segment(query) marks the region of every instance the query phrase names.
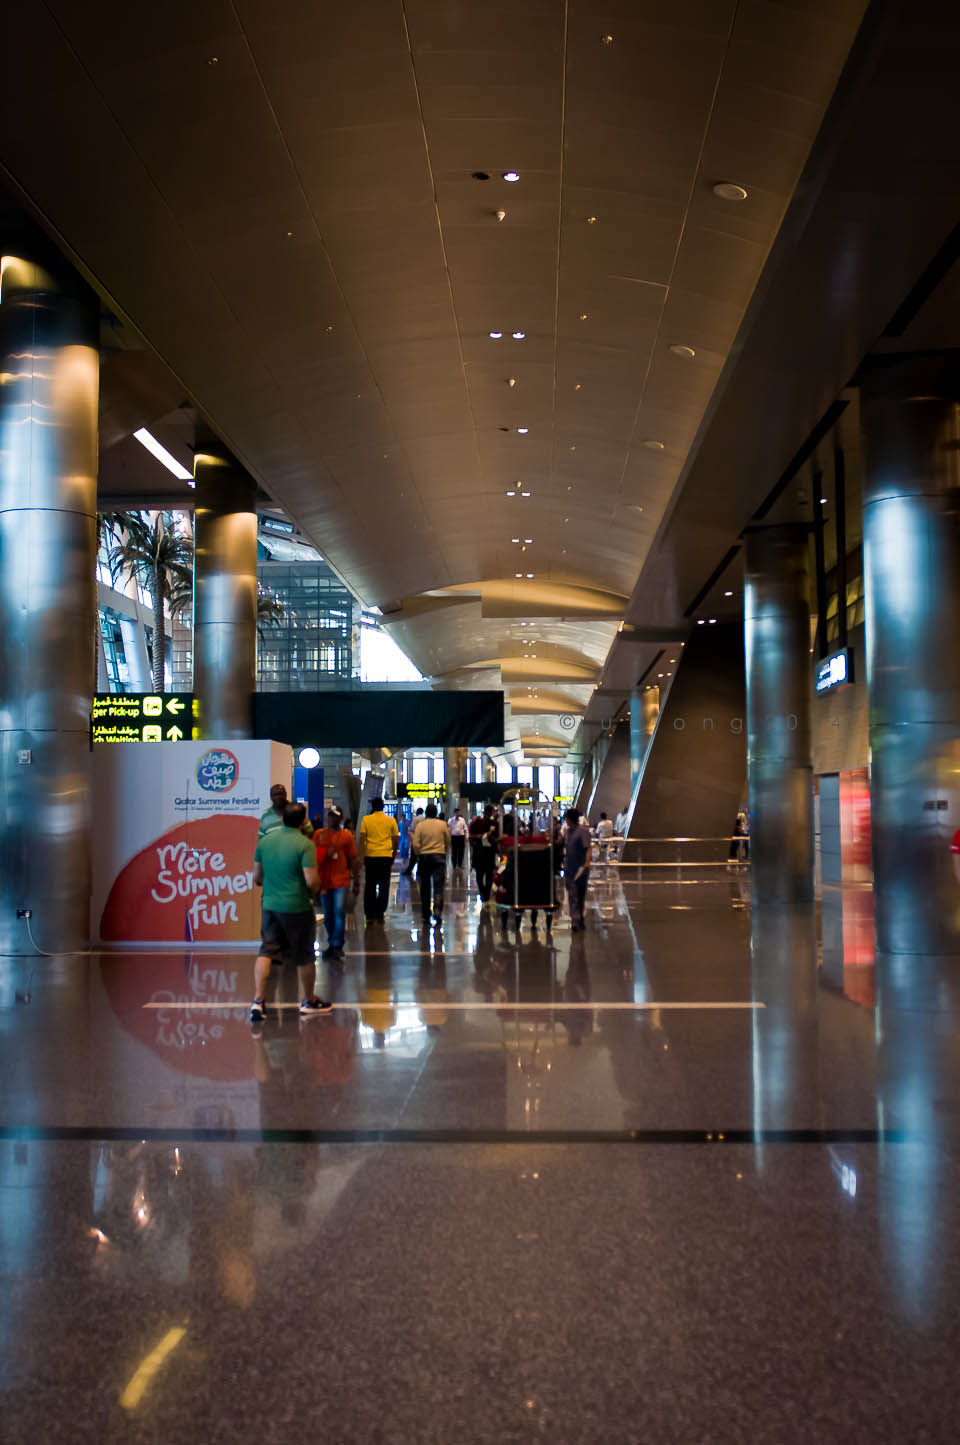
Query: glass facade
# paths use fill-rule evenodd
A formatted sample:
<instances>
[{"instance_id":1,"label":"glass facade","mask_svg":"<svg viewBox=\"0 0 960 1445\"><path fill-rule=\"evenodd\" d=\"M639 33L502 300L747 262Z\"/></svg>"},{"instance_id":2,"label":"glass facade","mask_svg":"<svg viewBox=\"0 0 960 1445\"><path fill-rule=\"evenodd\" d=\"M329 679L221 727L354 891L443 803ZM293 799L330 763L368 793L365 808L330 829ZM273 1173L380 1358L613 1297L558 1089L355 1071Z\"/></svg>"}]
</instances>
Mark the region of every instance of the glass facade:
<instances>
[{"instance_id":1,"label":"glass facade","mask_svg":"<svg viewBox=\"0 0 960 1445\"><path fill-rule=\"evenodd\" d=\"M338 686L355 675L354 617L355 603L351 594L325 563L262 562L258 564L258 580L262 593L277 600L284 610L279 622L265 621L259 625L257 683L259 691L313 691L326 686Z\"/></svg>"},{"instance_id":2,"label":"glass facade","mask_svg":"<svg viewBox=\"0 0 960 1445\"><path fill-rule=\"evenodd\" d=\"M125 690L129 683L129 666L126 658L120 623L120 615L111 608L99 608L99 617L107 680L107 690L111 692L120 692Z\"/></svg>"}]
</instances>

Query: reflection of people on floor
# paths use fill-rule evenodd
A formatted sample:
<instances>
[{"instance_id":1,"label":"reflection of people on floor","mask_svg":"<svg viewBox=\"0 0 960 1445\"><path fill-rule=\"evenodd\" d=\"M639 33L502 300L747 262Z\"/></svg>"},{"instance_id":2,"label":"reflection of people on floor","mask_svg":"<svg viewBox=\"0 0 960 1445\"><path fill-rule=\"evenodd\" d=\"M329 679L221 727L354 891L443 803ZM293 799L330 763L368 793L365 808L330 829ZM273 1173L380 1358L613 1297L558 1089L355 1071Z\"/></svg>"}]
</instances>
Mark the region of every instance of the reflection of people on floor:
<instances>
[{"instance_id":1,"label":"reflection of people on floor","mask_svg":"<svg viewBox=\"0 0 960 1445\"><path fill-rule=\"evenodd\" d=\"M568 968L563 982L563 998L566 1003L589 1003L591 996L590 976L586 956L584 935L578 933L571 938ZM579 1046L585 1037L593 1031L594 1012L590 1007L562 1010L561 1018L567 1030L570 1046Z\"/></svg>"},{"instance_id":2,"label":"reflection of people on floor","mask_svg":"<svg viewBox=\"0 0 960 1445\"><path fill-rule=\"evenodd\" d=\"M364 957L364 980L360 1001L360 1019L364 1026L372 1030L375 1037L375 1047L382 1050L385 1046L387 1032L396 1025L397 1017L392 985L392 963L386 938L385 934L375 940L383 945L383 951L369 952Z\"/></svg>"},{"instance_id":3,"label":"reflection of people on floor","mask_svg":"<svg viewBox=\"0 0 960 1445\"><path fill-rule=\"evenodd\" d=\"M420 966L415 993L416 1002L424 1009L422 1016L428 1032L432 1034L437 1033L447 1022L449 1014L444 1005L449 1004L450 996L447 987L445 958L441 952L437 952L424 958Z\"/></svg>"}]
</instances>

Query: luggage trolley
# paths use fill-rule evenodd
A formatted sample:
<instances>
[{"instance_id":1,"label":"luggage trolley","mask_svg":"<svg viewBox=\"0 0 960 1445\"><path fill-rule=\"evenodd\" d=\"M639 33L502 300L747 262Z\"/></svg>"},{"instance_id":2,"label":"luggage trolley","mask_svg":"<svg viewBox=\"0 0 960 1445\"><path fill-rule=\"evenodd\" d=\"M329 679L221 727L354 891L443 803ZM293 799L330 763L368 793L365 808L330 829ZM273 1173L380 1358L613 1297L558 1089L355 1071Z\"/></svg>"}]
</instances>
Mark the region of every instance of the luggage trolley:
<instances>
[{"instance_id":1,"label":"luggage trolley","mask_svg":"<svg viewBox=\"0 0 960 1445\"><path fill-rule=\"evenodd\" d=\"M554 841L558 822L554 801L535 789L519 789L515 787L505 791L501 797L498 814L499 850L506 862L504 883L507 897L500 906L513 911L518 928L521 914L528 909L533 913L544 911L549 927L558 904L556 889L556 846ZM530 805L533 815L547 809L547 825L543 839L537 834L521 839L518 828L520 807ZM511 837L504 825L512 805L513 832Z\"/></svg>"}]
</instances>

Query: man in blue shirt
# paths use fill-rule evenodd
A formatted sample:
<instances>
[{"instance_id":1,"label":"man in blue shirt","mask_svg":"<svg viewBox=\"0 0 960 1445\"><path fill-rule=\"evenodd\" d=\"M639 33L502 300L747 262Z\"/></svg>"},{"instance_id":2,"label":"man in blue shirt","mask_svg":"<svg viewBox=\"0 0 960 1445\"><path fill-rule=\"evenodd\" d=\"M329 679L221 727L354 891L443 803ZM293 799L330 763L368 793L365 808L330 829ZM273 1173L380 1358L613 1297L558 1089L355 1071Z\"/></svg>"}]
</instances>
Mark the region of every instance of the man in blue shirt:
<instances>
[{"instance_id":1,"label":"man in blue shirt","mask_svg":"<svg viewBox=\"0 0 960 1445\"><path fill-rule=\"evenodd\" d=\"M589 870L591 859L591 836L589 828L581 823L578 811L572 808L565 813L566 831L564 843L563 869L567 892L572 931L582 931L585 927L584 913L586 892L589 880Z\"/></svg>"}]
</instances>

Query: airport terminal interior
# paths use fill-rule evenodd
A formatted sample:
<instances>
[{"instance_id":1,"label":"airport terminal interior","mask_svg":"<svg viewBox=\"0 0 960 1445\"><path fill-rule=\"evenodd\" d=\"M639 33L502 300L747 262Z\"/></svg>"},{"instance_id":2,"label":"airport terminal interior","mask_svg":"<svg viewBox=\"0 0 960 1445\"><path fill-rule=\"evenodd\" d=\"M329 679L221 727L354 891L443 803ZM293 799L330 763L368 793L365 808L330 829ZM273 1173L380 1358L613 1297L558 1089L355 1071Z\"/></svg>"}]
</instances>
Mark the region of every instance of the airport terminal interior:
<instances>
[{"instance_id":1,"label":"airport terminal interior","mask_svg":"<svg viewBox=\"0 0 960 1445\"><path fill-rule=\"evenodd\" d=\"M960 169L955 99L960 23L956 0L357 0L174 0L150 12L112 0L38 0L5 16L0 98L0 1435L12 1445L325 1440L340 1445L551 1441L558 1445L938 1445L956 1440L960 1392Z\"/></svg>"}]
</instances>

